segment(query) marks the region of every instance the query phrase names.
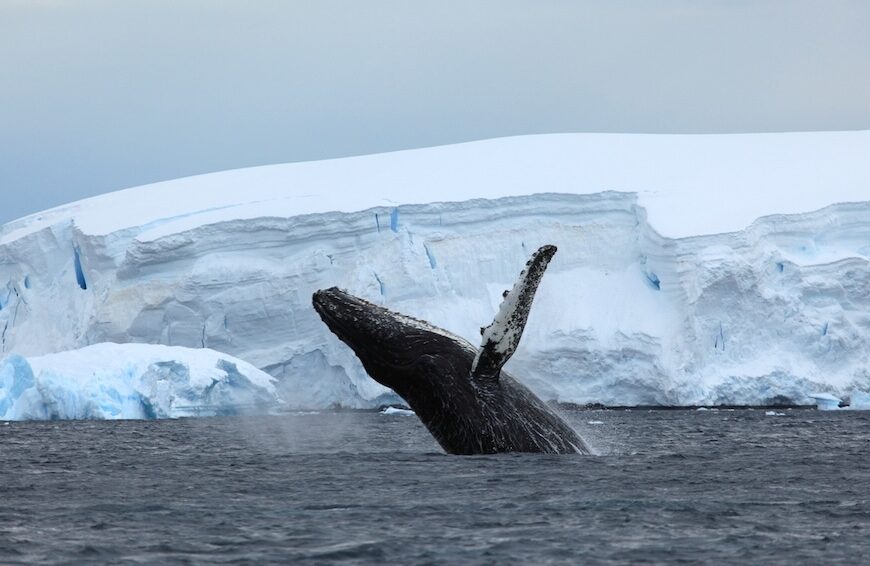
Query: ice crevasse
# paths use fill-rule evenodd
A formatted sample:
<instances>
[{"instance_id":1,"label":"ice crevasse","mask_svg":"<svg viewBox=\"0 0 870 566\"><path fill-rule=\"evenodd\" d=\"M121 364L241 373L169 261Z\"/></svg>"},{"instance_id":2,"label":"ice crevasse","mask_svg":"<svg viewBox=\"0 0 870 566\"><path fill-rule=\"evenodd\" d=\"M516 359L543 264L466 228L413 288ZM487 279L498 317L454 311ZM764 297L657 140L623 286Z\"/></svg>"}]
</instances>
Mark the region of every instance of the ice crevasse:
<instances>
[{"instance_id":1,"label":"ice crevasse","mask_svg":"<svg viewBox=\"0 0 870 566\"><path fill-rule=\"evenodd\" d=\"M824 391L842 398L870 390L870 169L870 132L828 133L715 136L552 135L509 138L389 154L230 171L139 187L84 200L15 221L0 228L0 342L5 368L28 363L41 356L101 343L166 345L219 352L244 360L275 378L273 394L291 407L369 407L396 400L392 393L368 378L352 352L331 335L310 306L313 291L336 285L368 299L425 320L479 343L479 328L489 323L531 252L546 243L560 248L541 283L521 344L506 369L547 399L580 403L678 405L813 403L809 395Z\"/></svg>"}]
</instances>

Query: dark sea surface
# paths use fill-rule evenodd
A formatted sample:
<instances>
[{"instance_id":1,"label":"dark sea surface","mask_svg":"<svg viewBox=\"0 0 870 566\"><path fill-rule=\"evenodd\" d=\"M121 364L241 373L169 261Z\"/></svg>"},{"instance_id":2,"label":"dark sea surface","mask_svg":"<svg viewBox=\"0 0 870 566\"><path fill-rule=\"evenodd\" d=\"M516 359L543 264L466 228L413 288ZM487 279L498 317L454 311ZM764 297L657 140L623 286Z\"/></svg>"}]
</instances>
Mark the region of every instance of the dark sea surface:
<instances>
[{"instance_id":1,"label":"dark sea surface","mask_svg":"<svg viewBox=\"0 0 870 566\"><path fill-rule=\"evenodd\" d=\"M784 410L773 416L763 411L595 411L569 411L567 417L600 454L593 456L512 455L461 457L445 455L415 417L365 412L331 412L251 418L231 417L165 421L0 423L0 563L231 563L235 562L354 563L663 563L819 563L867 561L870 549L870 413Z\"/></svg>"}]
</instances>

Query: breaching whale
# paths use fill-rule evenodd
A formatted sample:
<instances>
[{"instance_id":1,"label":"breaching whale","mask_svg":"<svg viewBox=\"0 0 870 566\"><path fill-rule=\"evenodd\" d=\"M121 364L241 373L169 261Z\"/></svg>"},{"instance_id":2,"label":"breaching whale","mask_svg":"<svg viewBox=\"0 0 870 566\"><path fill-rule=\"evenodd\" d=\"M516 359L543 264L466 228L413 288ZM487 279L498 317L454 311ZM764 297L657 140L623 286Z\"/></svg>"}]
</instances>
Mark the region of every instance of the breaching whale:
<instances>
[{"instance_id":1,"label":"breaching whale","mask_svg":"<svg viewBox=\"0 0 870 566\"><path fill-rule=\"evenodd\" d=\"M498 314L489 326L481 329L482 343L479 349L463 339L423 321L386 309L334 287L314 292L313 306L331 331L354 350L369 375L378 382L392 389L408 403L446 452L453 454L487 454L507 452L590 453L587 445L572 428L531 391L501 369L519 344L536 290L556 247L548 244L532 254L513 289L505 292Z\"/></svg>"}]
</instances>

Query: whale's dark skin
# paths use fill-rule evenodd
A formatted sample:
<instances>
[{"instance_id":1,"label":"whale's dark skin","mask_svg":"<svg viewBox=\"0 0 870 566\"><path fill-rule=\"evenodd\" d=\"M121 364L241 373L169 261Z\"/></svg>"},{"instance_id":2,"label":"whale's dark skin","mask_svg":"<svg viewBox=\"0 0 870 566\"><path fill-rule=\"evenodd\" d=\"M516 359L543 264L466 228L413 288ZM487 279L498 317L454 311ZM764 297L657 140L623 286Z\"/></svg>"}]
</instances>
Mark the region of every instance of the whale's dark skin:
<instances>
[{"instance_id":1,"label":"whale's dark skin","mask_svg":"<svg viewBox=\"0 0 870 566\"><path fill-rule=\"evenodd\" d=\"M471 371L478 350L467 341L429 324L386 309L336 288L314 292L313 306L333 333L354 350L369 375L380 383L392 389L408 403L446 452L453 454L488 454L508 452L589 453L587 445L568 425L531 391L500 369L515 347L520 337L514 336L514 344L493 363L487 353L479 365L487 370ZM520 308L520 335L531 299L524 309Z\"/></svg>"}]
</instances>

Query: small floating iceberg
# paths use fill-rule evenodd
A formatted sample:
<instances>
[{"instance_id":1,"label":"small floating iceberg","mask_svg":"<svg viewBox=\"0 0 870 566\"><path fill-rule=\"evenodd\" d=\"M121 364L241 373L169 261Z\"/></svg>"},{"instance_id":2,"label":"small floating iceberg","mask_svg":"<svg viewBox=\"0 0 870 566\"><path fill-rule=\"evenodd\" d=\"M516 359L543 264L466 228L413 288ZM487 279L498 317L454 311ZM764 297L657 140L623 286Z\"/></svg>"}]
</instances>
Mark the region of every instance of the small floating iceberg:
<instances>
[{"instance_id":1,"label":"small floating iceberg","mask_svg":"<svg viewBox=\"0 0 870 566\"><path fill-rule=\"evenodd\" d=\"M388 406L381 411L381 414L386 415L393 415L410 416L415 415L415 412L411 410L396 407Z\"/></svg>"},{"instance_id":2,"label":"small floating iceberg","mask_svg":"<svg viewBox=\"0 0 870 566\"><path fill-rule=\"evenodd\" d=\"M841 399L828 393L812 393L808 396L814 400L815 400L817 409L826 411L831 410L838 410L840 407Z\"/></svg>"},{"instance_id":3,"label":"small floating iceberg","mask_svg":"<svg viewBox=\"0 0 870 566\"><path fill-rule=\"evenodd\" d=\"M208 349L196 349L158 345L101 343L79 349L42 356L26 358L13 354L0 360L0 420L135 419L149 419L259 412L266 412L281 402L275 390L274 378L243 360Z\"/></svg>"}]
</instances>

